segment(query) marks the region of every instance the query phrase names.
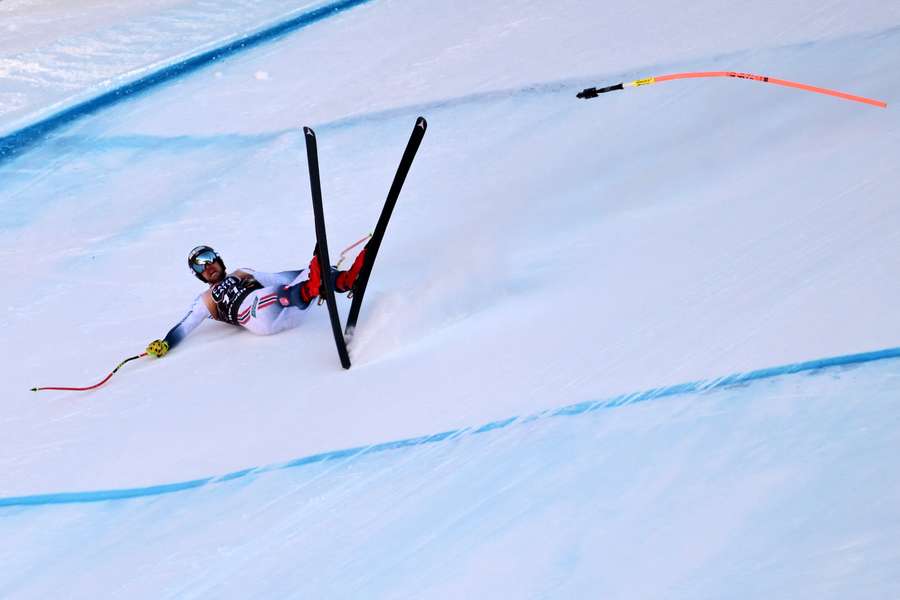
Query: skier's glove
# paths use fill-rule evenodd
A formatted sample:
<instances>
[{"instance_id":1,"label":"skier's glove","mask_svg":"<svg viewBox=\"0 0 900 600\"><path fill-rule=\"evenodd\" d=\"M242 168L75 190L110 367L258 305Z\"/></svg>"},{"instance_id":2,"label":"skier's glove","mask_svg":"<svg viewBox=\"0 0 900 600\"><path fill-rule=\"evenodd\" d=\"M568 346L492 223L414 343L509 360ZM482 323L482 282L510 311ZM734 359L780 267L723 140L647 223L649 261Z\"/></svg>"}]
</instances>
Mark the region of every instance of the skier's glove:
<instances>
[{"instance_id":1,"label":"skier's glove","mask_svg":"<svg viewBox=\"0 0 900 600\"><path fill-rule=\"evenodd\" d=\"M169 343L163 340L154 340L147 346L146 351L149 355L159 358L163 357L167 353L169 349Z\"/></svg>"}]
</instances>

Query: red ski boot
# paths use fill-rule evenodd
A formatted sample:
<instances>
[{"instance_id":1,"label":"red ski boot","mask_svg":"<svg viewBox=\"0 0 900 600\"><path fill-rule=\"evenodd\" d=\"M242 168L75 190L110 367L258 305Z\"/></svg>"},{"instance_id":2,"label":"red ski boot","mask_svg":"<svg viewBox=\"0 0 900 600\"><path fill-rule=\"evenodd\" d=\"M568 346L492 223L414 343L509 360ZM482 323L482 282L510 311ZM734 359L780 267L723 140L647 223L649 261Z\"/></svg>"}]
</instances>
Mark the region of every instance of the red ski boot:
<instances>
[{"instance_id":1,"label":"red ski boot","mask_svg":"<svg viewBox=\"0 0 900 600\"><path fill-rule=\"evenodd\" d=\"M307 281L302 283L300 293L302 300L307 303L319 295L321 283L321 274L318 255L314 255L309 264L309 272Z\"/></svg>"},{"instance_id":2,"label":"red ski boot","mask_svg":"<svg viewBox=\"0 0 900 600\"><path fill-rule=\"evenodd\" d=\"M308 274L308 279L299 284L292 286L285 286L278 294L279 303L283 306L297 306L305 309L313 299L319 295L321 284L321 273L319 263L318 256L314 255L309 265Z\"/></svg>"},{"instance_id":3,"label":"red ski boot","mask_svg":"<svg viewBox=\"0 0 900 600\"><path fill-rule=\"evenodd\" d=\"M355 284L365 260L366 248L364 247L362 251L358 254L349 270L338 272L334 285L335 292L340 293L344 293L350 291Z\"/></svg>"}]
</instances>

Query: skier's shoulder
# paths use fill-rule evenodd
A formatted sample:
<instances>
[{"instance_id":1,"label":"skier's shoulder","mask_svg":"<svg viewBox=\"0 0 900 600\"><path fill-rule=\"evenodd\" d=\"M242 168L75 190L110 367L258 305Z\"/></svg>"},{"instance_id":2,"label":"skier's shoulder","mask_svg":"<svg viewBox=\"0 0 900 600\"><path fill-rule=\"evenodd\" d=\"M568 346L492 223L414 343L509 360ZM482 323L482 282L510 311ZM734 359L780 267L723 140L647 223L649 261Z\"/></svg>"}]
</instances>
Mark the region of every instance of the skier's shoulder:
<instances>
[{"instance_id":1,"label":"skier's shoulder","mask_svg":"<svg viewBox=\"0 0 900 600\"><path fill-rule=\"evenodd\" d=\"M228 274L229 277L234 277L241 280L255 276L256 270L249 268L242 267Z\"/></svg>"},{"instance_id":2,"label":"skier's shoulder","mask_svg":"<svg viewBox=\"0 0 900 600\"><path fill-rule=\"evenodd\" d=\"M210 285L206 291L200 295L211 295L217 288L226 287L232 287L237 283L253 276L256 271L248 268L240 268L225 274L220 281Z\"/></svg>"}]
</instances>

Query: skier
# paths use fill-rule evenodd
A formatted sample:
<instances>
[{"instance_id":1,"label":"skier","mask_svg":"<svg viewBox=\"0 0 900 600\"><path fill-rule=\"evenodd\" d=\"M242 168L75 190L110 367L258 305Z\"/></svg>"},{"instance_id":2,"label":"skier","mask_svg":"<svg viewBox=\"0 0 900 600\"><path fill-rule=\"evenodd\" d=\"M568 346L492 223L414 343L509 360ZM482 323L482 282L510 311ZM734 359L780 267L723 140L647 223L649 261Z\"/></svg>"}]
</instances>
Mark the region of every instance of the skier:
<instances>
[{"instance_id":1,"label":"skier","mask_svg":"<svg viewBox=\"0 0 900 600\"><path fill-rule=\"evenodd\" d=\"M312 256L307 276L303 279L303 269L270 273L243 268L228 274L221 256L212 248L203 244L194 248L188 256L188 265L197 278L209 285L209 289L200 294L185 317L160 340L155 340L147 346L147 353L158 358L163 356L208 318L243 327L256 334L267 335L276 333L298 326L302 313L320 293L321 277L318 256ZM366 250L364 246L349 270L339 271L332 266L330 274L335 292L345 293L351 290L362 268Z\"/></svg>"}]
</instances>

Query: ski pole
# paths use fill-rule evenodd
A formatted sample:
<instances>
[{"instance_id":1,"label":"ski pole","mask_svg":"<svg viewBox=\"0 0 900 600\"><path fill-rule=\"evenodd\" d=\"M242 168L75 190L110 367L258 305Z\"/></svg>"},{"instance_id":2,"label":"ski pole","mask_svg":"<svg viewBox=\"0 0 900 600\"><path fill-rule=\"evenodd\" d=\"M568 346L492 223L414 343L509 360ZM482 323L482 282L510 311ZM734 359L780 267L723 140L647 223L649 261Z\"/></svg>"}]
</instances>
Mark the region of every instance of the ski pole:
<instances>
[{"instance_id":1,"label":"ski pole","mask_svg":"<svg viewBox=\"0 0 900 600\"><path fill-rule=\"evenodd\" d=\"M639 87L672 80L719 77L726 77L750 80L778 85L831 96L841 99L863 103L882 108L887 108L887 103L885 102L830 89L759 75L729 71L715 71L711 72L692 72L672 74L641 79L626 83L622 83L600 88L593 87L584 89L577 94L578 98L586 99L595 98L600 94L624 89L626 87Z\"/></svg>"},{"instance_id":2,"label":"ski pole","mask_svg":"<svg viewBox=\"0 0 900 600\"><path fill-rule=\"evenodd\" d=\"M94 385L86 387L38 387L30 388L34 392L47 390L68 391L88 391L99 387L106 383L122 366L131 361L147 356L146 351L144 353L127 358L121 362L101 381Z\"/></svg>"},{"instance_id":3,"label":"ski pole","mask_svg":"<svg viewBox=\"0 0 900 600\"><path fill-rule=\"evenodd\" d=\"M339 268L341 264L345 259L348 252L362 243L367 241L371 238L373 234L369 233L364 237L359 240L341 251L338 262L335 267Z\"/></svg>"}]
</instances>

